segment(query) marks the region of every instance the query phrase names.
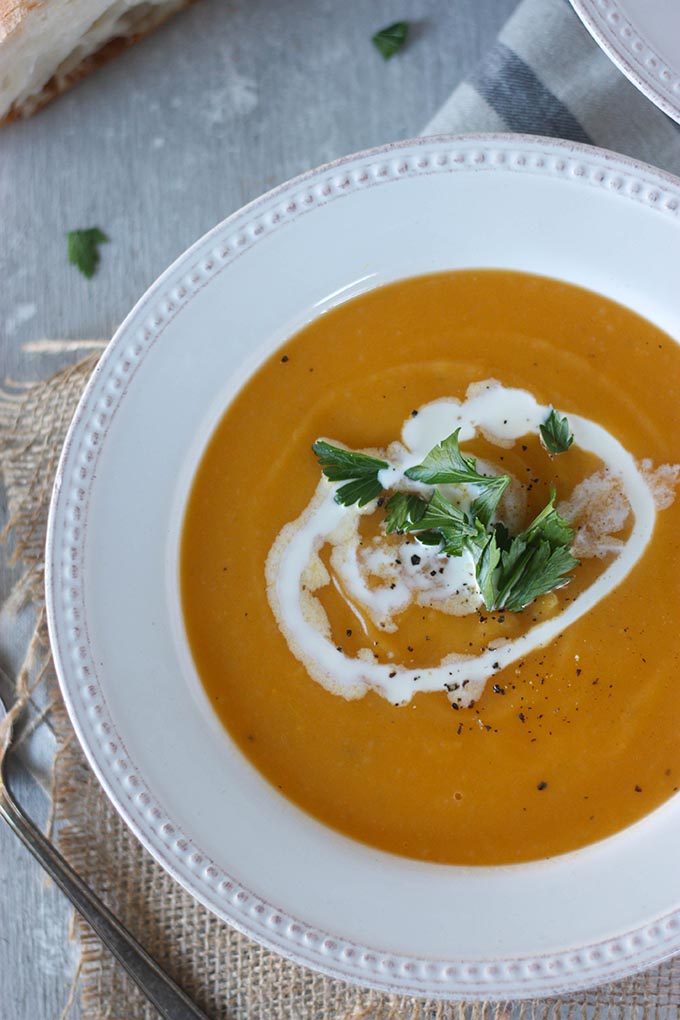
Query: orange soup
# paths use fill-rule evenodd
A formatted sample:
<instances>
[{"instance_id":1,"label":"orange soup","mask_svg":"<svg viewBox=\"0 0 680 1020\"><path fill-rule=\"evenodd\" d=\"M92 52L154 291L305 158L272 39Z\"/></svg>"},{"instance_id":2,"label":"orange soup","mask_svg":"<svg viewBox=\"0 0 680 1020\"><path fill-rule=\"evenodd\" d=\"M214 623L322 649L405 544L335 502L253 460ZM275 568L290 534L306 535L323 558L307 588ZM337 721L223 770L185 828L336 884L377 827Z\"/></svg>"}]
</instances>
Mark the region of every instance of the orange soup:
<instances>
[{"instance_id":1,"label":"orange soup","mask_svg":"<svg viewBox=\"0 0 680 1020\"><path fill-rule=\"evenodd\" d=\"M609 299L558 281L506 271L460 271L407 279L365 294L318 317L266 361L232 401L204 453L189 497L181 544L181 593L186 629L198 674L221 721L245 755L278 790L326 825L382 850L429 861L484 866L550 857L607 837L636 821L673 795L680 785L680 689L676 677L680 644L680 500L674 500L679 468L680 346L650 323ZM477 530L520 553L536 536L526 525L553 504L570 529L562 542L563 571L550 561L552 536L536 555L555 579L524 606L492 602L483 579L498 593L509 551L488 563L443 548L447 530L387 527L391 489L413 498L430 521L436 487L394 467L412 463L454 433L461 455L487 480L507 474L500 500ZM364 507L339 505L339 482L325 478L311 446L321 439L386 465L374 471ZM453 521L476 521L478 488L456 483L442 486L440 498ZM556 450L539 426L551 411L565 431Z\"/></svg>"}]
</instances>

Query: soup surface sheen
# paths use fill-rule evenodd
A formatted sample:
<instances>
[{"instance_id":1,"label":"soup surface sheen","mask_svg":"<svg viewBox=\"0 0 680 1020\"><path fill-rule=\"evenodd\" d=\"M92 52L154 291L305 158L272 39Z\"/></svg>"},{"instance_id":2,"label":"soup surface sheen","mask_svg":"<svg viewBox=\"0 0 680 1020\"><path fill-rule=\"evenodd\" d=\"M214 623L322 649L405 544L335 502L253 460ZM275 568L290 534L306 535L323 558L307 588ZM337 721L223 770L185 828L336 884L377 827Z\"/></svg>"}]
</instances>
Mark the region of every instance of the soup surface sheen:
<instances>
[{"instance_id":1,"label":"soup surface sheen","mask_svg":"<svg viewBox=\"0 0 680 1020\"><path fill-rule=\"evenodd\" d=\"M673 500L677 474L678 463L677 409L680 404L680 346L630 310L590 292L556 281L507 271L447 272L400 281L350 301L315 319L266 361L231 403L206 449L190 493L181 543L181 595L187 633L197 670L212 704L238 746L275 787L318 819L355 839L394 853L431 861L481 865L517 862L554 856L606 837L639 819L675 793L680 785L680 690L678 685L680 578L680 500ZM531 393L539 404L600 424L657 480L657 510L652 537L626 577L572 624L554 627L553 640L495 669L472 706L452 705L445 691L420 691L397 706L373 689L347 699L313 679L291 650L268 599L265 565L282 529L298 519L315 495L321 470L309 447L319 436L356 450L386 451L418 409L446 397L464 401L469 386L490 379ZM415 670L435 668L452 651L478 655L517 639L545 621L557 621L615 560L633 530L630 517L612 524L613 542L583 555L569 586L539 598L520 613L487 612L483 605L459 616L413 602L397 617L394 631L357 613L338 583L317 590L338 655ZM602 469L602 461L576 443L566 453L550 458L534 434L501 448L480 435L460 447L520 481L523 526L545 505L552 484L567 508L575 487ZM371 504L360 525L366 543L380 535L385 512ZM333 582L330 551L319 552Z\"/></svg>"}]
</instances>

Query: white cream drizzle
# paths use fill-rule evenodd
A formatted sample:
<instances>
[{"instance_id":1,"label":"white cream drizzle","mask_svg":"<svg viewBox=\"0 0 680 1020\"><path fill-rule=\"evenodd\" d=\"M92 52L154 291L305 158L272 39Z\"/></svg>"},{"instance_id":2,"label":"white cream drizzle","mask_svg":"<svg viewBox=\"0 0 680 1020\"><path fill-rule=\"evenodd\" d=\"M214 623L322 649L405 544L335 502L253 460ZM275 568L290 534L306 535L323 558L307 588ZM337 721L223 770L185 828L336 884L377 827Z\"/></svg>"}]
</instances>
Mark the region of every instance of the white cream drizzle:
<instances>
[{"instance_id":1,"label":"white cream drizzle","mask_svg":"<svg viewBox=\"0 0 680 1020\"><path fill-rule=\"evenodd\" d=\"M385 633L398 629L396 617L414 602L458 615L474 612L482 603L470 554L452 559L429 547L406 541L399 548L378 538L362 543L359 532L360 517L375 512L376 501L362 509L341 506L333 500L337 486L322 478L308 507L297 520L284 527L271 547L266 566L267 594L277 622L292 652L315 680L334 693L351 700L373 690L395 704L406 704L416 692L455 689L452 699L464 706L478 699L489 677L539 647L546 645L594 606L625 578L644 550L652 534L656 517L655 490L661 505L667 505L680 478L680 467L665 465L653 472L649 461L640 466L612 434L591 420L568 414L575 444L599 457L605 468L580 484L560 507L561 512L583 518L585 538L576 556L616 554L602 574L555 617L539 622L516 639L493 643L476 656L453 652L436 666L417 669L377 661L370 648L362 649L357 657L349 656L335 646L327 616L315 592L332 581L365 625L366 618ZM469 386L464 402L448 397L423 406L403 424L401 443L394 443L386 451L370 451L389 458L390 466L379 473L384 488L432 493L430 487L404 479L404 470L421 462L430 450L459 427L461 444L480 434L502 448L531 433L536 434L550 411L525 390L508 388L493 379ZM521 485L513 479L503 512L512 526L522 520L526 500ZM635 521L626 541L611 534L624 526L631 512ZM332 548L329 573L318 554L328 542ZM449 488L457 503L475 496L458 487ZM480 470L495 474L498 468L479 462ZM421 562L411 562L414 552Z\"/></svg>"}]
</instances>

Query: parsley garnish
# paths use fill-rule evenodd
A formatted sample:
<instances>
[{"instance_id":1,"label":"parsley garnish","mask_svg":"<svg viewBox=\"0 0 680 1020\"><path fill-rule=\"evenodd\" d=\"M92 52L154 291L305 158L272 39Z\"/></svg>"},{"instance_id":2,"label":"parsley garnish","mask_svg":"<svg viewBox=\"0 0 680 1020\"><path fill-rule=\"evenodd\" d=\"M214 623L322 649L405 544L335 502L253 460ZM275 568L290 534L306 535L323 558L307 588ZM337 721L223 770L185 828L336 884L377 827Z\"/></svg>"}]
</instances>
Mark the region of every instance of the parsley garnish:
<instances>
[{"instance_id":1,"label":"parsley garnish","mask_svg":"<svg viewBox=\"0 0 680 1020\"><path fill-rule=\"evenodd\" d=\"M406 521L403 529L411 532L426 528L428 536L434 532L440 535L441 552L458 557L467 549L475 561L476 577L487 610L519 611L539 596L567 584L570 579L567 575L578 563L569 550L574 532L554 508L555 489L546 506L523 532L512 538L502 521L491 525L491 520L510 481L509 475L489 476L478 473L476 459L462 455L458 444L459 429L430 451L423 462L404 473L409 479L431 485L464 484L475 486L478 492L467 513L451 504L436 488L425 510ZM553 410L545 423L564 450L572 443L566 418L560 419Z\"/></svg>"},{"instance_id":2,"label":"parsley garnish","mask_svg":"<svg viewBox=\"0 0 680 1020\"><path fill-rule=\"evenodd\" d=\"M324 474L330 481L347 481L347 484L340 487L335 494L335 501L346 506L357 504L362 507L381 494L383 487L378 479L378 472L389 466L387 462L365 454L333 446L322 440L318 440L313 444L312 449L318 459Z\"/></svg>"},{"instance_id":3,"label":"parsley garnish","mask_svg":"<svg viewBox=\"0 0 680 1020\"><path fill-rule=\"evenodd\" d=\"M385 60L389 59L397 52L401 49L407 40L410 24L408 21L402 21L390 25L377 32L372 38L373 43L379 51Z\"/></svg>"},{"instance_id":4,"label":"parsley garnish","mask_svg":"<svg viewBox=\"0 0 680 1020\"><path fill-rule=\"evenodd\" d=\"M501 554L494 531L488 537L480 529L476 541L469 544L475 560L477 581L487 610L502 608L497 602L496 573L501 558Z\"/></svg>"},{"instance_id":5,"label":"parsley garnish","mask_svg":"<svg viewBox=\"0 0 680 1020\"><path fill-rule=\"evenodd\" d=\"M67 232L68 255L70 263L76 266L86 278L92 278L98 266L100 260L99 245L108 242L109 238L97 227L85 229L75 230Z\"/></svg>"},{"instance_id":6,"label":"parsley garnish","mask_svg":"<svg viewBox=\"0 0 680 1020\"><path fill-rule=\"evenodd\" d=\"M476 534L476 528L469 520L466 514L447 500L439 491L435 490L420 520L410 525L407 529L411 532L422 529L437 531L441 537L442 544L442 551L453 556L462 556L464 540Z\"/></svg>"},{"instance_id":7,"label":"parsley garnish","mask_svg":"<svg viewBox=\"0 0 680 1020\"><path fill-rule=\"evenodd\" d=\"M403 528L410 532L425 528L430 535L433 529L440 535L441 553L459 557L467 548L475 563L477 581L487 610L520 611L541 595L566 585L572 579L566 575L579 563L569 551L574 531L554 508L556 495L553 487L549 502L525 530L513 538L501 522L490 527L471 509L468 514L453 506L437 489L418 520Z\"/></svg>"},{"instance_id":8,"label":"parsley garnish","mask_svg":"<svg viewBox=\"0 0 680 1020\"><path fill-rule=\"evenodd\" d=\"M385 529L387 533L397 532L402 533L409 530L411 526L418 523L427 509L428 503L418 495L396 492L389 500L386 505L387 515L385 521Z\"/></svg>"},{"instance_id":9,"label":"parsley garnish","mask_svg":"<svg viewBox=\"0 0 680 1020\"><path fill-rule=\"evenodd\" d=\"M541 595L562 587L570 581L568 573L579 564L569 550L573 535L573 530L565 519L559 515L554 506L556 495L553 487L548 504L522 533L510 539L504 528L499 536L497 529L493 536L495 541L499 537L501 546L492 604L485 599L486 609L505 609L518 612Z\"/></svg>"},{"instance_id":10,"label":"parsley garnish","mask_svg":"<svg viewBox=\"0 0 680 1020\"><path fill-rule=\"evenodd\" d=\"M430 451L422 463L407 470L405 474L409 479L431 485L442 484L468 484L478 486L481 491L472 504L471 511L473 518L477 517L485 524L489 523L510 480L509 475L490 476L479 474L476 469L476 459L462 455L459 448L458 439L460 428Z\"/></svg>"},{"instance_id":11,"label":"parsley garnish","mask_svg":"<svg viewBox=\"0 0 680 1020\"><path fill-rule=\"evenodd\" d=\"M476 459L460 453L458 429L430 451L422 462L404 472L407 479L434 487L429 499L416 493L395 492L386 503L385 532L410 533L422 544L439 546L441 553L459 558L466 549L473 557L477 582L487 610L520 611L540 596L564 586L571 580L569 573L579 564L569 550L575 532L555 508L556 491L553 487L547 504L524 530L513 537L503 522L492 520L510 480L510 475L486 476L478 471ZM347 482L335 494L336 501L346 506L356 503L361 507L380 495L383 488L377 473L390 465L378 458L333 446L320 439L312 447L328 480ZM549 453L565 451L573 441L566 418L560 418L553 409L540 430ZM455 505L438 489L439 485L470 485L474 496L467 511ZM548 444L544 430L548 432L553 448Z\"/></svg>"},{"instance_id":12,"label":"parsley garnish","mask_svg":"<svg viewBox=\"0 0 680 1020\"><path fill-rule=\"evenodd\" d=\"M422 463L406 470L405 474L409 479L427 484L473 483L488 480L487 476L479 475L476 471L476 459L462 455L458 443L460 428L431 450Z\"/></svg>"},{"instance_id":13,"label":"parsley garnish","mask_svg":"<svg viewBox=\"0 0 680 1020\"><path fill-rule=\"evenodd\" d=\"M552 455L563 453L572 445L574 437L571 433L567 417L560 417L554 408L552 408L545 422L540 425L540 434L547 451Z\"/></svg>"}]
</instances>

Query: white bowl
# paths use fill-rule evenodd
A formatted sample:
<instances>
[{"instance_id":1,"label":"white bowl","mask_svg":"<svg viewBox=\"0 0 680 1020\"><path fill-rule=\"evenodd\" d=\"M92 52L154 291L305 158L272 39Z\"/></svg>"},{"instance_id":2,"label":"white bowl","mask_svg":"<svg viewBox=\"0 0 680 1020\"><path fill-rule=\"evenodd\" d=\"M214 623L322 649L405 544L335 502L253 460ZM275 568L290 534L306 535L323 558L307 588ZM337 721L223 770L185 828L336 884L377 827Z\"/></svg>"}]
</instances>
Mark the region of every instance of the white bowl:
<instances>
[{"instance_id":1,"label":"white bowl","mask_svg":"<svg viewBox=\"0 0 680 1020\"><path fill-rule=\"evenodd\" d=\"M607 55L639 90L669 116L680 123L680 4L675 0L571 0L572 5L589 32Z\"/></svg>"},{"instance_id":2,"label":"white bowl","mask_svg":"<svg viewBox=\"0 0 680 1020\"><path fill-rule=\"evenodd\" d=\"M474 868L432 865L382 853L329 830L279 795L242 756L212 712L196 675L183 628L178 595L178 537L188 489L203 448L228 401L254 367L287 337L330 305L399 277L462 267L503 267L549 275L588 287L627 305L679 338L680 181L641 164L589 147L537 138L489 135L415 140L352 156L286 183L227 219L190 249L154 284L121 326L91 379L71 428L58 472L48 531L46 582L50 630L57 670L73 723L94 771L123 817L154 857L208 908L260 942L304 964L341 978L402 993L469 999L551 995L614 979L659 961L680 949L680 800L674 799L626 831L591 847L543 862L515 866Z\"/></svg>"}]
</instances>

